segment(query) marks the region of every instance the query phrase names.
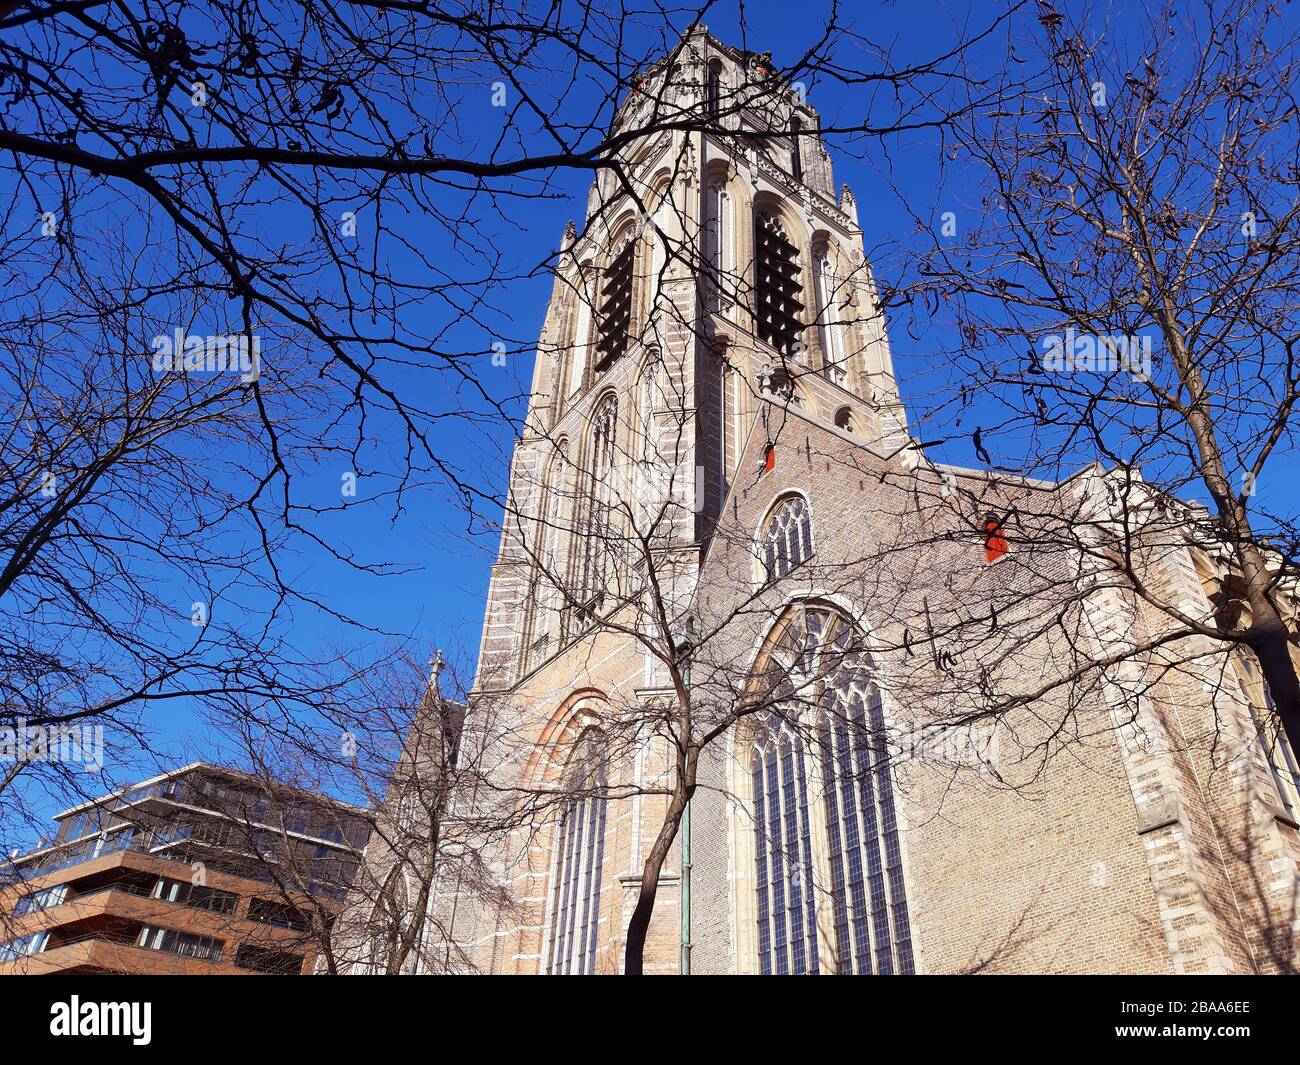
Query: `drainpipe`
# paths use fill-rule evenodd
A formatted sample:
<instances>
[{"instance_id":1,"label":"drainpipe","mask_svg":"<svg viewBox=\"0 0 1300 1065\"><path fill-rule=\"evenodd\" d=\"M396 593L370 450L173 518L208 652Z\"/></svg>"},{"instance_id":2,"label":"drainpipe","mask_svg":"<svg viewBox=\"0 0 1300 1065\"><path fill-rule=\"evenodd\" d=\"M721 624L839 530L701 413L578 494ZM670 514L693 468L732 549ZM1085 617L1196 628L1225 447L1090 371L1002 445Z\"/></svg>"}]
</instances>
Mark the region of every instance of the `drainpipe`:
<instances>
[{"instance_id":1,"label":"drainpipe","mask_svg":"<svg viewBox=\"0 0 1300 1065\"><path fill-rule=\"evenodd\" d=\"M681 975L690 975L691 930L690 917L691 835L691 802L688 798L683 810L681 829L681 840L680 971ZM684 633L674 638L674 651L680 656L683 684L690 699L690 675L691 655L699 639L694 618L687 616Z\"/></svg>"},{"instance_id":2,"label":"drainpipe","mask_svg":"<svg viewBox=\"0 0 1300 1065\"><path fill-rule=\"evenodd\" d=\"M688 800L683 811L682 828L681 913L681 975L690 975L691 930L690 892L691 866L690 848L691 844L691 801Z\"/></svg>"}]
</instances>

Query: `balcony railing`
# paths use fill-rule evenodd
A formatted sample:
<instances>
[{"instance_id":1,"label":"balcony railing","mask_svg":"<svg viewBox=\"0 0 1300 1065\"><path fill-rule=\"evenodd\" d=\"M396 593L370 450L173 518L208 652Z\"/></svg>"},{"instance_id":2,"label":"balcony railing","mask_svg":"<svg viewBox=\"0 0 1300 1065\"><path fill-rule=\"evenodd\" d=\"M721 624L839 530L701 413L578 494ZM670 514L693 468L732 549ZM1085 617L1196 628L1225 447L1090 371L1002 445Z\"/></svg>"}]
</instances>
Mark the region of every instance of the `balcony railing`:
<instances>
[{"instance_id":1,"label":"balcony railing","mask_svg":"<svg viewBox=\"0 0 1300 1065\"><path fill-rule=\"evenodd\" d=\"M142 946L139 942L140 933L123 933L106 930L97 930L53 942L47 941L41 951L19 956L1 964L10 964L32 958L64 948L87 942L102 942L130 948L152 954L165 954L213 964L221 963L225 950L224 942L216 941L216 947L203 943L198 944L187 941L175 942L163 947Z\"/></svg>"}]
</instances>

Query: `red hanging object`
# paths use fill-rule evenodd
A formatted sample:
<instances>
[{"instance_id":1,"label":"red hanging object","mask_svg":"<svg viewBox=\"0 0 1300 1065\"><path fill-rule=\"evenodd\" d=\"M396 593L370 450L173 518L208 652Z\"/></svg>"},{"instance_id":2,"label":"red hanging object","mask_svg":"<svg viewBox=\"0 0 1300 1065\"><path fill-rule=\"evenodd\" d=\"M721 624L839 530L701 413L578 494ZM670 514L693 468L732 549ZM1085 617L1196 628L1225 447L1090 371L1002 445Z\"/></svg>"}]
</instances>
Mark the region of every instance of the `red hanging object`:
<instances>
[{"instance_id":1,"label":"red hanging object","mask_svg":"<svg viewBox=\"0 0 1300 1065\"><path fill-rule=\"evenodd\" d=\"M996 518L990 517L985 520L983 529L986 560L992 563L1009 552L1009 545L1003 531L1001 522Z\"/></svg>"}]
</instances>

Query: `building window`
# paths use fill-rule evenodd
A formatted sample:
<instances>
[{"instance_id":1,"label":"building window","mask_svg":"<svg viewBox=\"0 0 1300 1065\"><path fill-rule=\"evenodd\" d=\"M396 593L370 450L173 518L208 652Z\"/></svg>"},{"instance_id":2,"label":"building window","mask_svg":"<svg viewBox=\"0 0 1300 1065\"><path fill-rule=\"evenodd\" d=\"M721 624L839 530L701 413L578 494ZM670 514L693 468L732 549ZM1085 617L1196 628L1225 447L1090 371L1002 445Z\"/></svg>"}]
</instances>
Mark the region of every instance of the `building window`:
<instances>
[{"instance_id":1,"label":"building window","mask_svg":"<svg viewBox=\"0 0 1300 1065\"><path fill-rule=\"evenodd\" d=\"M597 943L606 817L605 776L603 761L596 748L600 735L589 729L579 741L568 786L576 795L565 811L557 834L555 870L551 898L547 973L554 975L589 975L593 973Z\"/></svg>"},{"instance_id":2,"label":"building window","mask_svg":"<svg viewBox=\"0 0 1300 1065\"><path fill-rule=\"evenodd\" d=\"M1281 802L1286 813L1294 820L1300 815L1300 766L1280 722L1272 695L1266 681L1261 678L1267 712L1266 722L1259 732L1259 740Z\"/></svg>"},{"instance_id":3,"label":"building window","mask_svg":"<svg viewBox=\"0 0 1300 1065\"><path fill-rule=\"evenodd\" d=\"M791 173L795 180L801 182L803 178L801 151L801 137L802 123L798 117L792 117L791 122Z\"/></svg>"},{"instance_id":4,"label":"building window","mask_svg":"<svg viewBox=\"0 0 1300 1065\"><path fill-rule=\"evenodd\" d=\"M97 807L74 815L65 821L59 835L60 840L72 841L100 831L104 811Z\"/></svg>"},{"instance_id":5,"label":"building window","mask_svg":"<svg viewBox=\"0 0 1300 1065\"><path fill-rule=\"evenodd\" d=\"M709 118L716 118L720 115L721 103L721 90L722 62L716 59L709 61L706 82L706 108Z\"/></svg>"},{"instance_id":6,"label":"building window","mask_svg":"<svg viewBox=\"0 0 1300 1065\"><path fill-rule=\"evenodd\" d=\"M801 285L797 250L789 238L779 218L772 214L760 213L757 217L756 231L757 313L759 338L783 354L797 358L800 351L798 346L801 329L800 319L804 306L799 298Z\"/></svg>"},{"instance_id":7,"label":"building window","mask_svg":"<svg viewBox=\"0 0 1300 1065\"><path fill-rule=\"evenodd\" d=\"M41 931L0 943L0 965L42 952L45 948L49 932Z\"/></svg>"},{"instance_id":8,"label":"building window","mask_svg":"<svg viewBox=\"0 0 1300 1065\"><path fill-rule=\"evenodd\" d=\"M840 973L912 973L914 969L898 829L879 692L862 670L837 669L824 697L834 708L823 718L822 761L834 920Z\"/></svg>"},{"instance_id":9,"label":"building window","mask_svg":"<svg viewBox=\"0 0 1300 1065\"><path fill-rule=\"evenodd\" d=\"M751 766L755 812L760 971L765 975L817 974L819 966L808 803L808 768L804 748L797 736L784 733L778 724L754 749Z\"/></svg>"},{"instance_id":10,"label":"building window","mask_svg":"<svg viewBox=\"0 0 1300 1065\"><path fill-rule=\"evenodd\" d=\"M990 563L994 562L1008 553L1009 547L1001 519L994 515L988 515L985 520L982 529L986 559Z\"/></svg>"},{"instance_id":11,"label":"building window","mask_svg":"<svg viewBox=\"0 0 1300 1065\"><path fill-rule=\"evenodd\" d=\"M843 347L842 330L839 323L836 302L838 286L832 259L828 248L821 248L814 255L815 277L815 289L818 300L818 320L824 371L826 377L840 387L847 387L848 376Z\"/></svg>"},{"instance_id":12,"label":"building window","mask_svg":"<svg viewBox=\"0 0 1300 1065\"><path fill-rule=\"evenodd\" d=\"M221 940L192 933L157 927L146 926L141 929L135 945L148 949L204 961L217 962L221 960L224 944Z\"/></svg>"},{"instance_id":13,"label":"building window","mask_svg":"<svg viewBox=\"0 0 1300 1065\"><path fill-rule=\"evenodd\" d=\"M703 256L706 268L706 297L708 310L721 313L729 304L726 294L727 280L731 266L730 243L732 235L731 210L731 200L724 180L714 179L708 185L706 193L703 239Z\"/></svg>"},{"instance_id":14,"label":"building window","mask_svg":"<svg viewBox=\"0 0 1300 1065\"><path fill-rule=\"evenodd\" d=\"M263 898L250 899L247 916L249 920L277 927L299 931L305 931L308 927L308 920L306 915L294 906Z\"/></svg>"},{"instance_id":15,"label":"building window","mask_svg":"<svg viewBox=\"0 0 1300 1065\"><path fill-rule=\"evenodd\" d=\"M66 883L26 894L19 898L16 903L13 912L15 917L39 911L62 904L67 899L68 889Z\"/></svg>"},{"instance_id":16,"label":"building window","mask_svg":"<svg viewBox=\"0 0 1300 1065\"><path fill-rule=\"evenodd\" d=\"M636 242L629 236L608 267L601 293L601 302L598 315L600 338L597 348L597 363L595 369L600 372L627 351L630 335L633 286L633 270Z\"/></svg>"},{"instance_id":17,"label":"building window","mask_svg":"<svg viewBox=\"0 0 1300 1065\"><path fill-rule=\"evenodd\" d=\"M909 974L915 972L899 830L881 696L873 681L870 657L855 626L840 613L821 606L799 607L764 667L780 703L756 735L749 766L755 832L757 951L760 973ZM817 779L821 786L822 820L810 818L810 783ZM819 904L823 917L820 938L817 915Z\"/></svg>"},{"instance_id":18,"label":"building window","mask_svg":"<svg viewBox=\"0 0 1300 1065\"><path fill-rule=\"evenodd\" d=\"M191 907L224 914L234 913L239 897L235 893L189 883L168 878L158 878L151 893L151 897L164 901L174 902Z\"/></svg>"},{"instance_id":19,"label":"building window","mask_svg":"<svg viewBox=\"0 0 1300 1065\"><path fill-rule=\"evenodd\" d=\"M534 610L527 668L531 670L540 665L551 654L553 631L557 626L557 616L563 593L563 583L560 528L568 482L567 443L561 440L549 464L543 487L545 495L541 510L541 524L536 537L537 565L538 571L534 589Z\"/></svg>"},{"instance_id":20,"label":"building window","mask_svg":"<svg viewBox=\"0 0 1300 1065\"><path fill-rule=\"evenodd\" d=\"M766 524L760 548L766 584L779 579L813 555L812 526L810 512L801 496L789 496L779 503Z\"/></svg>"},{"instance_id":21,"label":"building window","mask_svg":"<svg viewBox=\"0 0 1300 1065\"><path fill-rule=\"evenodd\" d=\"M606 590L610 556L613 552L612 492L618 405L616 396L610 394L600 405L594 421L590 492L588 499L588 519L585 531L586 554L583 585L582 621L586 622L599 609Z\"/></svg>"}]
</instances>

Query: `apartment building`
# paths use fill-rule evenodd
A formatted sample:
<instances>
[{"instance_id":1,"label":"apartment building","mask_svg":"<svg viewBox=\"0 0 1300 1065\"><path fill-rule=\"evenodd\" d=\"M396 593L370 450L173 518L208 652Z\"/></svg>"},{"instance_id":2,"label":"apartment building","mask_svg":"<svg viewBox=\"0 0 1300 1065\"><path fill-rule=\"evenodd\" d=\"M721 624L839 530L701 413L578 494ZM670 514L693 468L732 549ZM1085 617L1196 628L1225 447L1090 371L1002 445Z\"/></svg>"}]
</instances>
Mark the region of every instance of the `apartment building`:
<instances>
[{"instance_id":1,"label":"apartment building","mask_svg":"<svg viewBox=\"0 0 1300 1065\"><path fill-rule=\"evenodd\" d=\"M34 851L6 860L0 885L0 974L300 974L312 971L370 833L362 810L344 803L199 761L64 811L55 817L56 831Z\"/></svg>"}]
</instances>

